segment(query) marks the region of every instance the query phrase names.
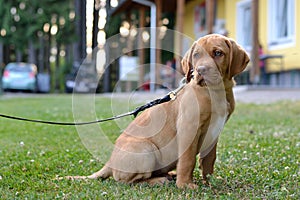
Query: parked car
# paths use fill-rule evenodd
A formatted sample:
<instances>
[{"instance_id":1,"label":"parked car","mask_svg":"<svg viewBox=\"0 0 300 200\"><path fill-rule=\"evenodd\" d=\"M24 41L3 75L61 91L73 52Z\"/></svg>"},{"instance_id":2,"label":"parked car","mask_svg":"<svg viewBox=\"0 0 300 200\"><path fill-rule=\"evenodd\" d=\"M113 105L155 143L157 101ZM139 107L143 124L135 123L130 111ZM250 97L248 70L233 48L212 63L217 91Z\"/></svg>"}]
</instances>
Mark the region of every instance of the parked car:
<instances>
[{"instance_id":1,"label":"parked car","mask_svg":"<svg viewBox=\"0 0 300 200\"><path fill-rule=\"evenodd\" d=\"M97 91L98 83L98 81L96 73L92 70L88 68L84 68L80 70L72 70L71 73L67 74L65 78L65 89L67 93L73 93L71 92L80 93L92 93Z\"/></svg>"},{"instance_id":2,"label":"parked car","mask_svg":"<svg viewBox=\"0 0 300 200\"><path fill-rule=\"evenodd\" d=\"M37 69L36 65L27 63L17 62L13 62L15 63L11 63L7 64L4 70L2 78L2 87L4 91L11 90L23 90L35 92L37 91Z\"/></svg>"}]
</instances>

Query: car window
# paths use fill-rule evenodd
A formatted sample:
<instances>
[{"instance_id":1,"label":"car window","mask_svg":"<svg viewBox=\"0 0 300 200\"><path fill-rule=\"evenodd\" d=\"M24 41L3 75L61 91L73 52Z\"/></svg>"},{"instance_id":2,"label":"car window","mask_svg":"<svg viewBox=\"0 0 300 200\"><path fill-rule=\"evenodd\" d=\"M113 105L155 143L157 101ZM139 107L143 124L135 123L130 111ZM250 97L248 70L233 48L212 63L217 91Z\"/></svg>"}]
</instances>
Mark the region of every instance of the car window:
<instances>
[{"instance_id":1,"label":"car window","mask_svg":"<svg viewBox=\"0 0 300 200\"><path fill-rule=\"evenodd\" d=\"M13 65L15 66L11 66L7 69L10 71L17 72L31 72L32 70L30 66L17 66Z\"/></svg>"}]
</instances>

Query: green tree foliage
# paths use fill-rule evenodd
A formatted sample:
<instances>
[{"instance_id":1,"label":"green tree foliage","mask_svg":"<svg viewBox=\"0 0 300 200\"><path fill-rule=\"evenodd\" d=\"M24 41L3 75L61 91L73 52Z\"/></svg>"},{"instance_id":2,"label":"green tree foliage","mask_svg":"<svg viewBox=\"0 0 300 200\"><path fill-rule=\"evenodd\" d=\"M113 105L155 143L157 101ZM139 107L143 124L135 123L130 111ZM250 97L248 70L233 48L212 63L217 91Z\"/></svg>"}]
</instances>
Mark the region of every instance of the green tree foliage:
<instances>
[{"instance_id":1,"label":"green tree foliage","mask_svg":"<svg viewBox=\"0 0 300 200\"><path fill-rule=\"evenodd\" d=\"M43 30L44 24L49 23L49 25L58 24L58 31L55 36L58 41L62 44L67 44L73 42L75 39L74 22L74 18L70 17L70 13L74 10L74 5L73 0L9 0L11 1L0 0L0 30L2 33L0 38L0 42L5 44L12 45L18 50L23 51L27 48L29 40L33 41L35 45L38 45L38 35L45 34Z\"/></svg>"},{"instance_id":2,"label":"green tree foliage","mask_svg":"<svg viewBox=\"0 0 300 200\"><path fill-rule=\"evenodd\" d=\"M17 60L18 61L22 61L36 63L41 72L47 71L50 75L52 80L55 80L55 85L59 85L58 83L63 81L62 77L64 75L57 75L62 70L60 65L64 65L59 61L65 61L65 59L60 60L59 50L64 49L66 50L66 46L74 42L77 38L75 28L75 7L74 0L9 0L0 0L0 48L4 46L11 48L6 48L6 52L9 51L10 58L5 60L4 63ZM55 63L50 65L49 59L51 48L56 48L57 50ZM0 64L2 63L4 58L1 52L0 55ZM56 32L51 32L52 26L57 28ZM67 60L71 58L70 54ZM37 55L39 56L37 60Z\"/></svg>"}]
</instances>

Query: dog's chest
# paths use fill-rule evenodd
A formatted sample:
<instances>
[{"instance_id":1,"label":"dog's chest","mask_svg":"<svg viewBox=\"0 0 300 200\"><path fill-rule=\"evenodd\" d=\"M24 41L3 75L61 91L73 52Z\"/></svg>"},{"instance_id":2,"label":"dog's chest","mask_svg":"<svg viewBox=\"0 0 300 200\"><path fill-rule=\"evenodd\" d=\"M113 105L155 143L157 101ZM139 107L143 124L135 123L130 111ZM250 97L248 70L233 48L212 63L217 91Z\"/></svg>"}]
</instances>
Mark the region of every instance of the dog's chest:
<instances>
[{"instance_id":1,"label":"dog's chest","mask_svg":"<svg viewBox=\"0 0 300 200\"><path fill-rule=\"evenodd\" d=\"M212 149L217 142L220 134L223 129L228 116L228 105L226 100L225 98L220 101L220 99L219 98L218 103L214 102L212 102L212 110L210 122L208 129L202 144L200 148L200 157L205 157Z\"/></svg>"}]
</instances>

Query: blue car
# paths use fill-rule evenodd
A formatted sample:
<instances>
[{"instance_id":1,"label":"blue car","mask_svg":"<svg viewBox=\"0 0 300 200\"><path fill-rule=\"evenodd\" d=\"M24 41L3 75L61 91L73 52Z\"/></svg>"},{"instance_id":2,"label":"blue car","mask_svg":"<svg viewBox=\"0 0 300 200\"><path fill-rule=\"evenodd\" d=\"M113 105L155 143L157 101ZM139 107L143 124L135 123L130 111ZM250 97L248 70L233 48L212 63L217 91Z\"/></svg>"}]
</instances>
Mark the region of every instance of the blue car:
<instances>
[{"instance_id":1,"label":"blue car","mask_svg":"<svg viewBox=\"0 0 300 200\"><path fill-rule=\"evenodd\" d=\"M37 69L36 65L27 63L17 62L19 63L11 63L7 64L4 70L2 78L2 87L4 91L11 90L23 90L35 92L37 91Z\"/></svg>"}]
</instances>

